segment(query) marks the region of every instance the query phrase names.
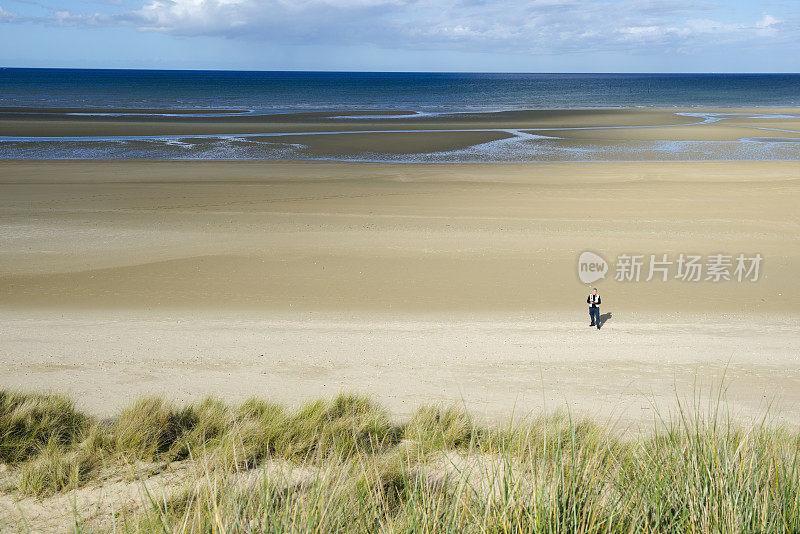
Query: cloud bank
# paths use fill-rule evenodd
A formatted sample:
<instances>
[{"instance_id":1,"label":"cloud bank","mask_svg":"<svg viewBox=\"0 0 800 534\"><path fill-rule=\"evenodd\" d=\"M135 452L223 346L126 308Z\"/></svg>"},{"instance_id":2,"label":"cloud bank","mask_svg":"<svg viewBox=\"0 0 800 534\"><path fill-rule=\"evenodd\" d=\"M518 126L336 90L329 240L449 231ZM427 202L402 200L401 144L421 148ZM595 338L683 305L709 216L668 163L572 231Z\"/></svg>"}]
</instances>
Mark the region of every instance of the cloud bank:
<instances>
[{"instance_id":1,"label":"cloud bank","mask_svg":"<svg viewBox=\"0 0 800 534\"><path fill-rule=\"evenodd\" d=\"M131 26L144 31L183 36L211 36L285 44L350 45L413 50L440 49L529 54L552 54L591 51L660 49L688 53L704 47L719 47L729 43L798 42L800 17L787 17L765 12L733 19L725 4L685 0L499 0L146 0L140 5L99 14L64 11L54 11L45 16L25 17L0 8L0 21L85 26Z\"/></svg>"}]
</instances>

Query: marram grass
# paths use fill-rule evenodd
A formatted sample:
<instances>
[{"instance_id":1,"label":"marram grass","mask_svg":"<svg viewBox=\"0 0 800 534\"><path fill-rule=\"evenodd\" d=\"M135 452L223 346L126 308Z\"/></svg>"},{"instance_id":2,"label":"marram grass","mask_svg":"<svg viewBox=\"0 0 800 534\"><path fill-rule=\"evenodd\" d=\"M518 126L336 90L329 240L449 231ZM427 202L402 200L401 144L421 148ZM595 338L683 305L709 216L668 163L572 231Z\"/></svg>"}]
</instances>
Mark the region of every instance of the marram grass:
<instances>
[{"instance_id":1,"label":"marram grass","mask_svg":"<svg viewBox=\"0 0 800 534\"><path fill-rule=\"evenodd\" d=\"M2 392L2 460L18 472L17 492L43 497L93 484L100 473L138 461L171 462L190 467L180 487L146 496L138 510L120 510L109 529L121 532L608 532L800 532L800 437L797 432L765 423L742 427L713 413L683 412L646 434L622 437L605 426L561 414L494 427L477 424L462 407L422 406L405 424L395 424L383 408L368 398L350 394L308 403L296 410L255 399L234 406L215 399L180 408L158 398L144 398L125 410L115 422L102 426L88 416L76 412L70 402L60 397ZM78 519L77 531L94 531L96 524Z\"/></svg>"}]
</instances>

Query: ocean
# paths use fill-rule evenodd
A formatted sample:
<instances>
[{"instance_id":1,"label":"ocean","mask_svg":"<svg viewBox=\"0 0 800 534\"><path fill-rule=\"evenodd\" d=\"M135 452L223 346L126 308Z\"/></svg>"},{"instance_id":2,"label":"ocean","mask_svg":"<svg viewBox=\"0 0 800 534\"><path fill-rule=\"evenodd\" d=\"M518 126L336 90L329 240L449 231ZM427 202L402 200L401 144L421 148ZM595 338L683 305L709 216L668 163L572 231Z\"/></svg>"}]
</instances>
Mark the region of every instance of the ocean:
<instances>
[{"instance_id":1,"label":"ocean","mask_svg":"<svg viewBox=\"0 0 800 534\"><path fill-rule=\"evenodd\" d=\"M38 69L0 69L0 106L113 108L202 109L234 108L262 112L382 109L429 112L488 111L496 110L667 107L800 107L800 74L493 74L469 73L268 72L123 70Z\"/></svg>"},{"instance_id":2,"label":"ocean","mask_svg":"<svg viewBox=\"0 0 800 534\"><path fill-rule=\"evenodd\" d=\"M800 74L506 74L448 73L262 72L42 69L0 69L0 159L287 159L429 163L515 161L800 160ZM511 116L498 113L528 110L674 110L689 127L724 122L742 136L636 136L613 136L615 127L567 122L566 127L538 129ZM363 135L381 134L389 146L392 131L395 135L482 132L493 139L454 148L405 151L364 148ZM319 139L338 134L346 146L325 152ZM295 122L280 131L266 127L289 113ZM671 128L676 121L635 124L624 128ZM790 108L786 111L738 112L735 108ZM574 130L591 130L603 135L576 138ZM38 122L38 129L24 126L23 121ZM87 120L99 127L86 129Z\"/></svg>"}]
</instances>

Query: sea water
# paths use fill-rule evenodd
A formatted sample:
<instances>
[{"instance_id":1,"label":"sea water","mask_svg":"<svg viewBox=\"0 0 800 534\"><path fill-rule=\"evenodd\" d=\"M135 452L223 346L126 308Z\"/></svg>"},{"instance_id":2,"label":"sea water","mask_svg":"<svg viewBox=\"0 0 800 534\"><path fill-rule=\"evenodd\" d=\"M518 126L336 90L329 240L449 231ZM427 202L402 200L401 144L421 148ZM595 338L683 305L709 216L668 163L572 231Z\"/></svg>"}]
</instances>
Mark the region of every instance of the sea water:
<instances>
[{"instance_id":1,"label":"sea water","mask_svg":"<svg viewBox=\"0 0 800 534\"><path fill-rule=\"evenodd\" d=\"M0 69L0 113L13 117L18 108L27 108L25 114L69 107L68 113L103 116L122 116L147 109L147 116L193 115L268 114L303 112L336 112L395 111L399 114L491 113L503 110L629 108L800 108L800 74L528 74L184 71L131 70L33 69ZM320 159L433 162L576 160L690 160L701 159L752 160L800 160L800 135L785 137L744 135L741 140L724 142L678 141L564 143L557 138L531 136L514 130L508 139L441 153L407 154L350 154ZM295 144L261 136L231 134L200 136L155 136L88 138L22 138L0 137L0 158L25 158L314 159ZM713 120L713 116L700 114L697 121ZM371 118L376 121L387 118L376 115Z\"/></svg>"}]
</instances>

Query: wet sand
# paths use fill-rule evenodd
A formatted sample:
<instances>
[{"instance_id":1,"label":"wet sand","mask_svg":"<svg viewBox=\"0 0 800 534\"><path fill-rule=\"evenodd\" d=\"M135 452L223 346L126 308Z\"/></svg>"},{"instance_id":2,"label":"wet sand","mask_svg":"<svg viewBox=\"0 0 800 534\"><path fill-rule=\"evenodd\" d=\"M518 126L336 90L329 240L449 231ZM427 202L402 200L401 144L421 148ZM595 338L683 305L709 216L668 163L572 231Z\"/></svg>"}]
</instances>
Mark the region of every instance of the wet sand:
<instances>
[{"instance_id":1,"label":"wet sand","mask_svg":"<svg viewBox=\"0 0 800 534\"><path fill-rule=\"evenodd\" d=\"M619 109L511 111L490 113L418 114L385 111L292 113L267 115L219 110L204 110L194 115L183 109L170 116L157 114L166 110L133 110L120 116L120 110L95 110L79 115L68 110L4 111L0 107L0 157L31 159L54 158L100 159L213 159L320 160L424 163L587 161L795 161L800 159L800 113L796 110L623 110Z\"/></svg>"},{"instance_id":2,"label":"wet sand","mask_svg":"<svg viewBox=\"0 0 800 534\"><path fill-rule=\"evenodd\" d=\"M570 136L585 135L601 139L655 138L669 140L683 138L720 141L764 135L764 128L791 130L787 135L797 137L800 130L800 116L797 109L775 109L727 110L705 109L638 110L622 109L507 111L491 113L464 113L445 115L421 115L404 112L373 111L325 113L292 113L272 115L237 113L232 110L221 116L210 116L214 111L205 111L197 116L139 116L148 112L161 113L166 110L136 110L128 116L73 115L44 108L30 113L0 112L0 136L21 137L203 135L226 134L289 134L310 143L316 140L302 134L312 132L374 132L400 130L442 130L446 131L518 129L553 135L566 133L565 128L589 128L593 130L571 130ZM376 135L373 143L381 143L397 152L403 144L390 136ZM343 136L343 142L353 142L342 151L330 151L329 155L348 153L359 148L359 138ZM717 115L718 121L704 122L703 113ZM464 149L474 143L474 139L466 138L458 145ZM104 110L112 115L122 110ZM179 114L188 114L189 110L179 110ZM93 114L105 111L92 109ZM414 152L411 146L406 152Z\"/></svg>"},{"instance_id":3,"label":"wet sand","mask_svg":"<svg viewBox=\"0 0 800 534\"><path fill-rule=\"evenodd\" d=\"M743 417L757 416L773 400L784 419L797 424L800 372L800 303L795 292L800 259L800 172L796 163L636 163L429 165L275 162L4 161L0 169L0 387L67 391L90 411L109 416L137 395L150 392L190 401L212 393L235 399L256 395L291 403L348 389L373 394L401 417L426 401L462 401L490 418L558 408L620 420L622 426L650 424L654 405L665 410L695 385L718 385L727 367L730 406ZM613 262L619 254L762 254L764 261L758 282L616 282L612 274L596 283L603 297L604 328L590 330L584 303L588 288L577 279L577 256L591 249Z\"/></svg>"}]
</instances>

